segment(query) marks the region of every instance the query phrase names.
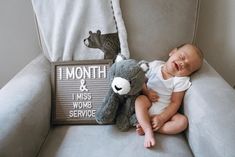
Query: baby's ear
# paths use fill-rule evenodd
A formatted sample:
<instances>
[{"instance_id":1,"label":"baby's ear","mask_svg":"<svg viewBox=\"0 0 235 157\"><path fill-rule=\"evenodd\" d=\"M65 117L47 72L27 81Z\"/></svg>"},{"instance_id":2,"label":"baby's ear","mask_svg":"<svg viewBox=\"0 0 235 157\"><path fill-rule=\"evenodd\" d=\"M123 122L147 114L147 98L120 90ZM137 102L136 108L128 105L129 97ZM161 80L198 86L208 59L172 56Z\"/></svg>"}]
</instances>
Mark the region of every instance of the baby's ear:
<instances>
[{"instance_id":1,"label":"baby's ear","mask_svg":"<svg viewBox=\"0 0 235 157\"><path fill-rule=\"evenodd\" d=\"M175 48L172 50L171 51L169 54L169 56L172 56L177 50L177 48Z\"/></svg>"},{"instance_id":2,"label":"baby's ear","mask_svg":"<svg viewBox=\"0 0 235 157\"><path fill-rule=\"evenodd\" d=\"M147 61L142 60L142 62L141 60L138 64L142 70L146 73L149 69L149 65Z\"/></svg>"}]
</instances>

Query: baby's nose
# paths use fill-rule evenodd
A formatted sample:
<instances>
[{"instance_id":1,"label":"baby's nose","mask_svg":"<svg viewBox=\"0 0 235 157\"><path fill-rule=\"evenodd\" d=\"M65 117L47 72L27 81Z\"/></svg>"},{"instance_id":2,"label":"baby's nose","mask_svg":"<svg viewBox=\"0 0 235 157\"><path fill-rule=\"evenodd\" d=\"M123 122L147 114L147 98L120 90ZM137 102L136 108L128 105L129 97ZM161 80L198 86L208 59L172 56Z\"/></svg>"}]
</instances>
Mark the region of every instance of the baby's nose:
<instances>
[{"instance_id":1,"label":"baby's nose","mask_svg":"<svg viewBox=\"0 0 235 157\"><path fill-rule=\"evenodd\" d=\"M180 69L183 69L185 67L185 63L184 62L180 62L179 65L180 65Z\"/></svg>"}]
</instances>

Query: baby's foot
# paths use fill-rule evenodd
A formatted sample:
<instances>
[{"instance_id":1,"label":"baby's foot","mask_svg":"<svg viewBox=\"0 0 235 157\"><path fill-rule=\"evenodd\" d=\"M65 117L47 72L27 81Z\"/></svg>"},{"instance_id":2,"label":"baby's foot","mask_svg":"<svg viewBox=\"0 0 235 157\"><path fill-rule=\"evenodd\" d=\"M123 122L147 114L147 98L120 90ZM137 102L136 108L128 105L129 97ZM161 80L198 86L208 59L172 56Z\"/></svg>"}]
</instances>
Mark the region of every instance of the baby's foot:
<instances>
[{"instance_id":1,"label":"baby's foot","mask_svg":"<svg viewBox=\"0 0 235 157\"><path fill-rule=\"evenodd\" d=\"M152 130L147 130L145 133L145 138L144 145L146 148L150 148L154 146L155 146L156 142L154 136L154 134Z\"/></svg>"},{"instance_id":2,"label":"baby's foot","mask_svg":"<svg viewBox=\"0 0 235 157\"><path fill-rule=\"evenodd\" d=\"M139 125L141 124L137 124L136 127L136 132L137 134L142 136L143 135L145 134L141 126Z\"/></svg>"}]
</instances>

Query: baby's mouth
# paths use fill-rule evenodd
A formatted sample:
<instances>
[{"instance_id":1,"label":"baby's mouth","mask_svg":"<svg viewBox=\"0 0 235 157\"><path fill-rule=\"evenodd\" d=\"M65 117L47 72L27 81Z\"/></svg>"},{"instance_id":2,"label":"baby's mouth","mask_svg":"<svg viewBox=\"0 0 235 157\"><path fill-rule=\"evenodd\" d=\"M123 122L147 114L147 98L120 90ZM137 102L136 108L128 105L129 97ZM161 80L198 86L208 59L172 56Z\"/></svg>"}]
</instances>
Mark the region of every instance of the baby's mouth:
<instances>
[{"instance_id":1,"label":"baby's mouth","mask_svg":"<svg viewBox=\"0 0 235 157\"><path fill-rule=\"evenodd\" d=\"M173 62L175 67L177 70L178 71L179 71L179 67L177 63L175 62Z\"/></svg>"}]
</instances>

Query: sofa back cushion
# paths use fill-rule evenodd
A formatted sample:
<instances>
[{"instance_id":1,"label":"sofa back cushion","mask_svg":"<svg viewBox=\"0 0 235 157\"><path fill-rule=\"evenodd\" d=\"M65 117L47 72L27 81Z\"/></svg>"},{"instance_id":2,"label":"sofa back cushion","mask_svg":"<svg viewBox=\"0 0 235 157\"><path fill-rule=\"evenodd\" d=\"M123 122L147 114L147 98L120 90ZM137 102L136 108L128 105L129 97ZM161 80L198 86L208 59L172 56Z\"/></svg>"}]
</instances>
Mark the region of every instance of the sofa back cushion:
<instances>
[{"instance_id":1,"label":"sofa back cushion","mask_svg":"<svg viewBox=\"0 0 235 157\"><path fill-rule=\"evenodd\" d=\"M128 40L131 58L148 60L150 61L156 59L165 59L168 57L168 53L171 49L184 43L193 43L194 41L197 24L198 8L199 3L198 0L137 0L120 0L121 9L127 31Z\"/></svg>"}]
</instances>

